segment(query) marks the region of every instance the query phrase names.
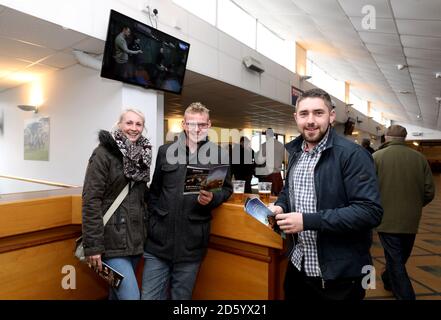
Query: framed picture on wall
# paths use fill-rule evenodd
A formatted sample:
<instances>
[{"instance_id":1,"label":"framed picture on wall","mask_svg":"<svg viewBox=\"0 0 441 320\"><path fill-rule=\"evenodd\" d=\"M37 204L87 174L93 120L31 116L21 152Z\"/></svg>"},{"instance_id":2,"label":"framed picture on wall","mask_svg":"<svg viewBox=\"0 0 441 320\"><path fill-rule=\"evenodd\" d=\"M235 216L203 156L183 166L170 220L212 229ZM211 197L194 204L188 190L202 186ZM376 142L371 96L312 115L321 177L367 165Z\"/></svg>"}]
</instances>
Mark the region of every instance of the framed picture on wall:
<instances>
[{"instance_id":1,"label":"framed picture on wall","mask_svg":"<svg viewBox=\"0 0 441 320\"><path fill-rule=\"evenodd\" d=\"M0 109L0 137L3 136L4 132L4 113L3 109Z\"/></svg>"},{"instance_id":2,"label":"framed picture on wall","mask_svg":"<svg viewBox=\"0 0 441 320\"><path fill-rule=\"evenodd\" d=\"M49 161L49 148L50 126L49 117L39 117L25 120L24 135L24 160Z\"/></svg>"}]
</instances>

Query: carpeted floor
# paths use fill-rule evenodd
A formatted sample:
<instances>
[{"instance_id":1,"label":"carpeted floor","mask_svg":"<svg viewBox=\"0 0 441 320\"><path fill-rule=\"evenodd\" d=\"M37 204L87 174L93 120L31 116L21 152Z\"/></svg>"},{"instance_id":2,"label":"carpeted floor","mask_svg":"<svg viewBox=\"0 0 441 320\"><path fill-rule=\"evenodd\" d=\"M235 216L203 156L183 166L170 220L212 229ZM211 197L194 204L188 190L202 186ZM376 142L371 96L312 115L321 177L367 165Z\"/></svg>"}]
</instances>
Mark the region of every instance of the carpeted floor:
<instances>
[{"instance_id":1,"label":"carpeted floor","mask_svg":"<svg viewBox=\"0 0 441 320\"><path fill-rule=\"evenodd\" d=\"M436 184L436 197L429 205L424 208L419 230L411 256L408 261L407 266L407 271L412 281L415 292L418 300L441 300L441 175L434 176ZM377 234L374 232L374 240L371 251L374 260L374 264L376 272L376 288L367 291L366 299L394 299L391 292L384 290L380 275L384 268L385 262L383 249Z\"/></svg>"}]
</instances>

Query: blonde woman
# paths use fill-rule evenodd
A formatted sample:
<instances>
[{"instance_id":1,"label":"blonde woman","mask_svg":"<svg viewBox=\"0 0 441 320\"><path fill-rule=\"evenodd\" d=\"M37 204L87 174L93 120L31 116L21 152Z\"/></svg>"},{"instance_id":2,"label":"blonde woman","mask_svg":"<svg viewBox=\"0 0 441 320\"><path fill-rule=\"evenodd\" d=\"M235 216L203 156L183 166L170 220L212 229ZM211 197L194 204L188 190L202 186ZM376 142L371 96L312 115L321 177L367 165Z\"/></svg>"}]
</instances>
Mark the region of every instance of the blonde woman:
<instances>
[{"instance_id":1,"label":"blonde woman","mask_svg":"<svg viewBox=\"0 0 441 320\"><path fill-rule=\"evenodd\" d=\"M127 109L121 113L115 129L110 132L102 130L99 133L99 145L93 152L88 165L83 190L83 205L82 209L83 219L83 240L87 262L101 269L103 261L124 275L124 279L118 289L110 288L109 299L138 300L140 296L135 273L136 267L141 257L146 236L145 227L147 184L150 174L151 154L151 146L148 140L142 134L145 124L144 115L139 111L132 109ZM105 226L103 226L103 216L123 189L130 182L129 192Z\"/></svg>"}]
</instances>

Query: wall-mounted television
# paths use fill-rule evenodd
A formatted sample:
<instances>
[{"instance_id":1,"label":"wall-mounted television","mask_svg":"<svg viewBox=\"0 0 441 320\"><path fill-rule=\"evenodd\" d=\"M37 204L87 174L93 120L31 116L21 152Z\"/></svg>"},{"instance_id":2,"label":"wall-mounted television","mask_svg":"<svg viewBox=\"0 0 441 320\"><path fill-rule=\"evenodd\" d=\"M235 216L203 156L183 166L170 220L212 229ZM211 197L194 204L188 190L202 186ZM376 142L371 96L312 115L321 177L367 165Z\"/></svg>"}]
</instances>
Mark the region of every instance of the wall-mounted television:
<instances>
[{"instance_id":1,"label":"wall-mounted television","mask_svg":"<svg viewBox=\"0 0 441 320\"><path fill-rule=\"evenodd\" d=\"M182 90L190 44L113 10L111 10L101 72L101 76L105 78L116 80L142 87L180 94Z\"/></svg>"}]
</instances>

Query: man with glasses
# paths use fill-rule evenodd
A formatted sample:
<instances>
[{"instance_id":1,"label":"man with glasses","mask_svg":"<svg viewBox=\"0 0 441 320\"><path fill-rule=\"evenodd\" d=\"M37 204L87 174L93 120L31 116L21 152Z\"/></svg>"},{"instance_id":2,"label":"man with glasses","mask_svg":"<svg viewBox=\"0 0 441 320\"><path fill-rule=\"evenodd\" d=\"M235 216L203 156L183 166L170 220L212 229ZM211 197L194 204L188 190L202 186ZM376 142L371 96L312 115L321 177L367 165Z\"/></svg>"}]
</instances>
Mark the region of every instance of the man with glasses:
<instances>
[{"instance_id":1,"label":"man with glasses","mask_svg":"<svg viewBox=\"0 0 441 320\"><path fill-rule=\"evenodd\" d=\"M159 148L154 175L150 188L148 230L144 256L145 260L142 285L142 299L148 300L169 299L176 300L191 299L193 289L200 264L207 250L210 231L211 211L229 198L232 192L231 177L229 171L220 191L211 192L202 190L197 194L184 194L184 183L188 164L203 167L214 167L221 164L228 164L228 154L215 144L209 141L207 136L211 123L209 119L209 111L202 103L192 103L186 110L182 124L184 130L175 142L166 144Z\"/></svg>"}]
</instances>

